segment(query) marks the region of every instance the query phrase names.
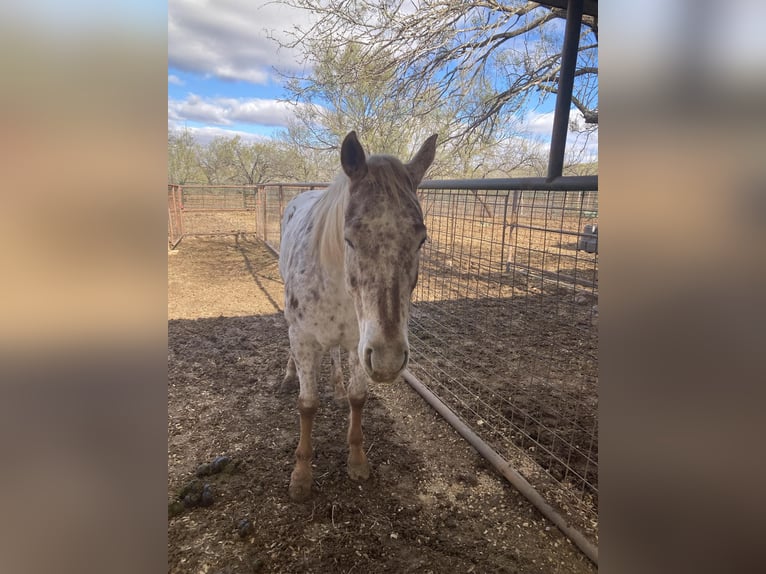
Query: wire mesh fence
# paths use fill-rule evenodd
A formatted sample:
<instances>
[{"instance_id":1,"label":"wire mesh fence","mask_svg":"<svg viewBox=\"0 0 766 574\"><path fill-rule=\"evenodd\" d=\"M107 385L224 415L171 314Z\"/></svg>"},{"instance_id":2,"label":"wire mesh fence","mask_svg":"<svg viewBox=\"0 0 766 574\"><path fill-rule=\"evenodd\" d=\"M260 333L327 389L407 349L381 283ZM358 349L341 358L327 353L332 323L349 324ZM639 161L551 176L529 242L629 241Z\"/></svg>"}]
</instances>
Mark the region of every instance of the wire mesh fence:
<instances>
[{"instance_id":1,"label":"wire mesh fence","mask_svg":"<svg viewBox=\"0 0 766 574\"><path fill-rule=\"evenodd\" d=\"M303 191L324 187L327 183L291 183L289 184L268 184L235 186L185 185L168 184L168 239L171 246L175 247L184 236L192 236L244 234L254 234L264 241L277 253L279 248L281 216L285 206L294 196Z\"/></svg>"},{"instance_id":2,"label":"wire mesh fence","mask_svg":"<svg viewBox=\"0 0 766 574\"><path fill-rule=\"evenodd\" d=\"M189 236L212 235L222 235L236 233L255 233L256 229L255 213L257 208L258 186L215 186L185 185L180 187L180 204L183 217L184 235Z\"/></svg>"},{"instance_id":3,"label":"wire mesh fence","mask_svg":"<svg viewBox=\"0 0 766 574\"><path fill-rule=\"evenodd\" d=\"M181 209L181 186L168 184L168 241L171 247L175 247L179 243L183 236L183 219Z\"/></svg>"},{"instance_id":4,"label":"wire mesh fence","mask_svg":"<svg viewBox=\"0 0 766 574\"><path fill-rule=\"evenodd\" d=\"M561 178L554 187L539 179L511 180L437 181L424 182L419 193L429 237L422 250L419 282L414 292L410 328L411 358L409 370L529 481L573 525L594 542L598 540L598 250L597 239L598 207L597 178ZM326 186L317 182L230 188L184 188L181 227L188 234L215 233L254 233L278 254L282 211L292 198L300 192Z\"/></svg>"},{"instance_id":5,"label":"wire mesh fence","mask_svg":"<svg viewBox=\"0 0 766 574\"><path fill-rule=\"evenodd\" d=\"M598 210L596 190L546 190L452 189L447 181L444 188L419 191L430 239L423 248L419 283L414 294L410 331L412 354L410 370L481 437L516 468L553 505L591 539L598 540L598 407L597 350L598 253L577 249L585 225L596 226Z\"/></svg>"},{"instance_id":6,"label":"wire mesh fence","mask_svg":"<svg viewBox=\"0 0 766 574\"><path fill-rule=\"evenodd\" d=\"M281 221L285 206L296 196L303 191L326 187L327 183L296 183L294 184L278 184L262 186L260 200L258 204L258 218L259 226L257 234L277 255L279 251L281 235Z\"/></svg>"}]
</instances>

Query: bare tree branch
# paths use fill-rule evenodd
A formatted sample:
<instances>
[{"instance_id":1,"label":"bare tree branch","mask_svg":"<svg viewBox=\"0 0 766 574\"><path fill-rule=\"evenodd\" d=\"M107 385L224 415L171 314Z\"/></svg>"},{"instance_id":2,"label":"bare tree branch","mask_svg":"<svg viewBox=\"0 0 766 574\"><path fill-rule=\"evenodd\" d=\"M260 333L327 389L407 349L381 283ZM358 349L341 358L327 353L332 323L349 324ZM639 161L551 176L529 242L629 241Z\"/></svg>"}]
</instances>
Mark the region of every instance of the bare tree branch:
<instances>
[{"instance_id":1,"label":"bare tree branch","mask_svg":"<svg viewBox=\"0 0 766 574\"><path fill-rule=\"evenodd\" d=\"M455 113L445 140L463 140L471 135L509 137L504 131L511 122L501 120L513 115L536 94L541 98L556 91L560 64L562 29L556 22L566 13L531 2L504 0L480 0L468 3L457 0L420 0L413 12L411 3L397 0L284 0L286 4L312 12L312 24L296 28L291 38L280 43L284 46L302 49L311 72L306 76L286 77L293 102L320 101L325 95L312 77L326 54L341 54L353 45L359 65L340 68L332 80L337 94L366 82L385 80L379 100L369 101L366 110L373 115L380 102L392 101L423 118L447 107ZM576 73L575 104L590 123L597 123L598 27L596 18L585 17ZM315 126L316 141L328 146L332 140ZM346 106L350 103L337 97L333 105ZM360 119L370 122L370 115L361 114ZM310 120L322 120L320 112Z\"/></svg>"}]
</instances>

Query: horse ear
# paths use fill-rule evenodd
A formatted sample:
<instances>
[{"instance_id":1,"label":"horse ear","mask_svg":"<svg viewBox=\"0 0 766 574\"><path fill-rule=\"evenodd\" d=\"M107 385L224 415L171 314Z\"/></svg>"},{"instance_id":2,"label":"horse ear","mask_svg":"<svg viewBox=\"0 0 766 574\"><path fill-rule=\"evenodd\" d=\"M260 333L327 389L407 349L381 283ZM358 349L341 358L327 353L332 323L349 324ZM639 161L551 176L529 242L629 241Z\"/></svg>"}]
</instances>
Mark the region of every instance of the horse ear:
<instances>
[{"instance_id":1,"label":"horse ear","mask_svg":"<svg viewBox=\"0 0 766 574\"><path fill-rule=\"evenodd\" d=\"M351 180L358 180L362 178L366 175L368 170L364 151L358 139L355 131L351 131L343 140L341 148L341 163L344 171Z\"/></svg>"},{"instance_id":2,"label":"horse ear","mask_svg":"<svg viewBox=\"0 0 766 574\"><path fill-rule=\"evenodd\" d=\"M435 158L436 142L438 134L433 134L424 142L419 150L410 162L406 166L416 186L421 182L426 171L430 166Z\"/></svg>"}]
</instances>

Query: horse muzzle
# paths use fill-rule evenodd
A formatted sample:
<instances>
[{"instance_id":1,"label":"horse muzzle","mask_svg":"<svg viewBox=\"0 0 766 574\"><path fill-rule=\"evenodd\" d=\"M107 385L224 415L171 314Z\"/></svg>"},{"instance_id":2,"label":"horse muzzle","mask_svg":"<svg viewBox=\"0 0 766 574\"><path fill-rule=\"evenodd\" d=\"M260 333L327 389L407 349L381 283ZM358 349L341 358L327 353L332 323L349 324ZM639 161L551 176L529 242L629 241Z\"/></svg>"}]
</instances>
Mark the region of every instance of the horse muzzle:
<instances>
[{"instance_id":1,"label":"horse muzzle","mask_svg":"<svg viewBox=\"0 0 766 574\"><path fill-rule=\"evenodd\" d=\"M363 362L364 368L368 376L374 381L380 383L386 383L393 382L397 377L407 366L409 357L409 348L407 344L371 345L365 346L363 353Z\"/></svg>"}]
</instances>

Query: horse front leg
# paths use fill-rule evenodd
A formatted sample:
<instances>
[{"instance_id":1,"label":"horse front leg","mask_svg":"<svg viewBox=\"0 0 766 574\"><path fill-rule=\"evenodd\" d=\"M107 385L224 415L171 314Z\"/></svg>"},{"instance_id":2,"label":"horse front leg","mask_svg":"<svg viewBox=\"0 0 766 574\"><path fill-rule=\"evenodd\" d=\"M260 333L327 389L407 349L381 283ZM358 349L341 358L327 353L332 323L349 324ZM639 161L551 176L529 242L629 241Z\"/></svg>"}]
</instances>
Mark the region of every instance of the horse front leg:
<instances>
[{"instance_id":1,"label":"horse front leg","mask_svg":"<svg viewBox=\"0 0 766 574\"><path fill-rule=\"evenodd\" d=\"M290 393L299 387L299 380L294 359L290 353L285 376L279 388L279 393Z\"/></svg>"},{"instance_id":2,"label":"horse front leg","mask_svg":"<svg viewBox=\"0 0 766 574\"><path fill-rule=\"evenodd\" d=\"M318 397L316 383L321 353L316 347L309 345L295 345L293 349L293 355L300 383L300 391L298 401L298 409L300 417L300 433L298 445L295 452L296 463L290 479L289 494L294 501L304 501L310 496L313 478L311 463L313 458L312 433L314 417L318 407Z\"/></svg>"},{"instance_id":3,"label":"horse front leg","mask_svg":"<svg viewBox=\"0 0 766 574\"><path fill-rule=\"evenodd\" d=\"M343 376L341 360L341 352L340 347L336 347L331 350L332 370L330 379L334 389L334 399L337 401L341 401L345 400L347 396L347 392L343 382Z\"/></svg>"},{"instance_id":4,"label":"horse front leg","mask_svg":"<svg viewBox=\"0 0 766 574\"><path fill-rule=\"evenodd\" d=\"M368 379L359 361L357 352L354 348L349 354L349 362L351 377L348 389L348 399L350 410L348 437L349 452L347 470L349 476L354 480L365 480L369 478L370 468L363 446L362 415L367 396L368 386Z\"/></svg>"}]
</instances>

